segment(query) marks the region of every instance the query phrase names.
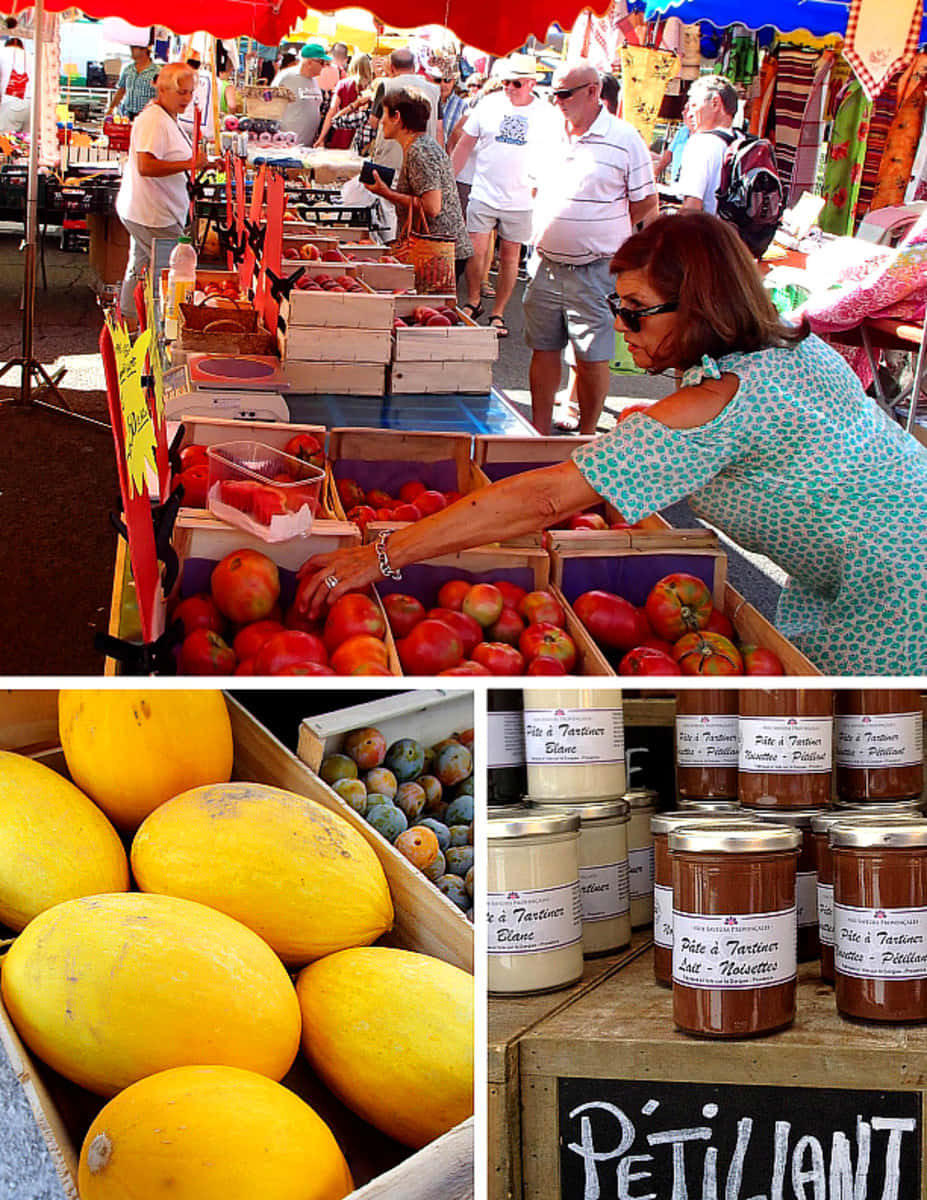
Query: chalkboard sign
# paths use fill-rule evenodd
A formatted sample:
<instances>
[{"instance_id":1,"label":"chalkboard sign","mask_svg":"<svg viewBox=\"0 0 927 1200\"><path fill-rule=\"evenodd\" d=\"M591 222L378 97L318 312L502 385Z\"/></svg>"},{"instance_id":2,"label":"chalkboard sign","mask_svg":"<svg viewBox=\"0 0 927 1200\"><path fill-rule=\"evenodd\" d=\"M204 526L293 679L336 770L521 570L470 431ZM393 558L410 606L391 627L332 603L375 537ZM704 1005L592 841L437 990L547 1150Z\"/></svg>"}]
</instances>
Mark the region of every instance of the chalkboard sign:
<instances>
[{"instance_id":1,"label":"chalkboard sign","mask_svg":"<svg viewBox=\"0 0 927 1200\"><path fill-rule=\"evenodd\" d=\"M677 1083L570 1078L558 1080L561 1200L841 1200L920 1200L922 1122L920 1093Z\"/></svg>"}]
</instances>

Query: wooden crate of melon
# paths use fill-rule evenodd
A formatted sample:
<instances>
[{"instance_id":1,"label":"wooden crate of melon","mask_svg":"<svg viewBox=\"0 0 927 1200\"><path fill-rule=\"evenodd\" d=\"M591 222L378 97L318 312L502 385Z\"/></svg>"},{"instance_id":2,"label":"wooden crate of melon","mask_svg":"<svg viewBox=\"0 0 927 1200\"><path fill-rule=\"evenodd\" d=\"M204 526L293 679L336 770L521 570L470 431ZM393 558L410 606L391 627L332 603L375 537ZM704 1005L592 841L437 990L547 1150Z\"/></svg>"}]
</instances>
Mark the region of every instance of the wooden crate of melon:
<instances>
[{"instance_id":1,"label":"wooden crate of melon","mask_svg":"<svg viewBox=\"0 0 927 1200\"><path fill-rule=\"evenodd\" d=\"M716 547L669 543L657 534L658 545L648 546L644 535L637 546L611 545L603 533L590 539L553 532L550 538L553 589L583 626L605 666L612 673L636 675L816 675L820 672L726 582L726 555Z\"/></svg>"},{"instance_id":2,"label":"wooden crate of melon","mask_svg":"<svg viewBox=\"0 0 927 1200\"><path fill-rule=\"evenodd\" d=\"M234 700L214 691L91 691L52 693L24 693L0 700L1 790L0 935L14 938L1 963L0 1039L50 1150L65 1196L90 1200L168 1188L177 1195L244 1200L300 1195L325 1200L383 1197L462 1200L473 1195L473 1025L472 932L458 910L378 835L347 820L334 793ZM23 861L42 863L42 871L16 871Z\"/></svg>"}]
</instances>

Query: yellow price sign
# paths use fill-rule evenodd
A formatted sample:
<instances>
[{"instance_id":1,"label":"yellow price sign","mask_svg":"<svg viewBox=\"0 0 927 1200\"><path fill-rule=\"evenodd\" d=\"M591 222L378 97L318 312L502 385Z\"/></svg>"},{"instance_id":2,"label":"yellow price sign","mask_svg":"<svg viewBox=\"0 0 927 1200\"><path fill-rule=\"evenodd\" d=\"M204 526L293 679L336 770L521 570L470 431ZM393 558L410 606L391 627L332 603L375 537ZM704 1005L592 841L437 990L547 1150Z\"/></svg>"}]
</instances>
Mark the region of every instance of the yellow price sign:
<instances>
[{"instance_id":1,"label":"yellow price sign","mask_svg":"<svg viewBox=\"0 0 927 1200\"><path fill-rule=\"evenodd\" d=\"M122 413L127 477L136 494L142 494L148 468L157 473L155 432L142 381L145 361L152 335L150 327L140 334L133 346L123 325L112 325L111 330L117 366L120 405Z\"/></svg>"}]
</instances>

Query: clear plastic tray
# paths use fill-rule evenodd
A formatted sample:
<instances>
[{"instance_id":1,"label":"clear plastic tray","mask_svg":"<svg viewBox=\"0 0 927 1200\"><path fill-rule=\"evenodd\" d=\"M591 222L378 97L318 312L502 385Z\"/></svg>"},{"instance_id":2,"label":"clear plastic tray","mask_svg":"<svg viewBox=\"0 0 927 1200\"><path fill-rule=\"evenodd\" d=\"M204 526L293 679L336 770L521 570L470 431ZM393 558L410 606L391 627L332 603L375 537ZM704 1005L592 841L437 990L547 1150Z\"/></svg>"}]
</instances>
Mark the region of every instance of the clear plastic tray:
<instances>
[{"instance_id":1,"label":"clear plastic tray","mask_svg":"<svg viewBox=\"0 0 927 1200\"><path fill-rule=\"evenodd\" d=\"M216 517L245 529L268 542L276 542L309 535L319 504L324 471L273 447L254 441L238 441L207 446L209 465L207 507Z\"/></svg>"}]
</instances>

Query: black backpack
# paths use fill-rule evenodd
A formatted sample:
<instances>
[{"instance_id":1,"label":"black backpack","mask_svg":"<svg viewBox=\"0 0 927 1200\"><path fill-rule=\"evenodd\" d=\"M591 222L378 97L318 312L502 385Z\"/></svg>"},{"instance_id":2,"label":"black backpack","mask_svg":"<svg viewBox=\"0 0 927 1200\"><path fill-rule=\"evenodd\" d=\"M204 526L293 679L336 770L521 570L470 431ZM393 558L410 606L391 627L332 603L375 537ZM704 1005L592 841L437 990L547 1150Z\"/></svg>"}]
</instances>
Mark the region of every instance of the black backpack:
<instances>
[{"instance_id":1,"label":"black backpack","mask_svg":"<svg viewBox=\"0 0 927 1200\"><path fill-rule=\"evenodd\" d=\"M717 193L717 214L736 227L742 240L758 259L767 249L778 227L784 207L783 187L778 173L773 145L766 139L742 132L716 129L710 130L726 143Z\"/></svg>"}]
</instances>

